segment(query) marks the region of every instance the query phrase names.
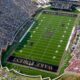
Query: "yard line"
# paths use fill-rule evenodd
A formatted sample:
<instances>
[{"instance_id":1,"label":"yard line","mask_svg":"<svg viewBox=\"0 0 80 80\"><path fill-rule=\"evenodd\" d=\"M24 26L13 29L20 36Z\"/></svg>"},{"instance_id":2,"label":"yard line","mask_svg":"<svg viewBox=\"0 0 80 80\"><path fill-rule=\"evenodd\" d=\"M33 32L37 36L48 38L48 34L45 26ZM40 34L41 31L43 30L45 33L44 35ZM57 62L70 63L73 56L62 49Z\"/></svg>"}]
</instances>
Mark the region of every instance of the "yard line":
<instances>
[{"instance_id":1,"label":"yard line","mask_svg":"<svg viewBox=\"0 0 80 80\"><path fill-rule=\"evenodd\" d=\"M62 35L63 38L66 36Z\"/></svg>"},{"instance_id":2,"label":"yard line","mask_svg":"<svg viewBox=\"0 0 80 80\"><path fill-rule=\"evenodd\" d=\"M20 50L20 54L21 53L24 51Z\"/></svg>"},{"instance_id":3,"label":"yard line","mask_svg":"<svg viewBox=\"0 0 80 80\"><path fill-rule=\"evenodd\" d=\"M42 36L41 34L38 40L37 39L37 44L36 45L40 42ZM31 52L31 54L29 56L31 57L33 53L34 50L32 48ZM36 48L36 46L33 47L34 48Z\"/></svg>"},{"instance_id":4,"label":"yard line","mask_svg":"<svg viewBox=\"0 0 80 80\"><path fill-rule=\"evenodd\" d=\"M70 23L67 24L70 25Z\"/></svg>"},{"instance_id":5,"label":"yard line","mask_svg":"<svg viewBox=\"0 0 80 80\"><path fill-rule=\"evenodd\" d=\"M68 29L68 27L65 28Z\"/></svg>"},{"instance_id":6,"label":"yard line","mask_svg":"<svg viewBox=\"0 0 80 80\"><path fill-rule=\"evenodd\" d=\"M36 27L37 30L39 27Z\"/></svg>"},{"instance_id":7,"label":"yard line","mask_svg":"<svg viewBox=\"0 0 80 80\"><path fill-rule=\"evenodd\" d=\"M34 34L36 31L33 31Z\"/></svg>"},{"instance_id":8,"label":"yard line","mask_svg":"<svg viewBox=\"0 0 80 80\"><path fill-rule=\"evenodd\" d=\"M41 25L40 23L39 25Z\"/></svg>"},{"instance_id":9,"label":"yard line","mask_svg":"<svg viewBox=\"0 0 80 80\"><path fill-rule=\"evenodd\" d=\"M52 40L54 36L52 36L48 43L47 47L46 47L45 51L44 51L41 59L43 59L45 54L46 54L46 52L49 47L50 43Z\"/></svg>"},{"instance_id":10,"label":"yard line","mask_svg":"<svg viewBox=\"0 0 80 80\"><path fill-rule=\"evenodd\" d=\"M61 47L61 45L58 45L58 47Z\"/></svg>"},{"instance_id":11,"label":"yard line","mask_svg":"<svg viewBox=\"0 0 80 80\"><path fill-rule=\"evenodd\" d=\"M63 32L66 33L66 31Z\"/></svg>"},{"instance_id":12,"label":"yard line","mask_svg":"<svg viewBox=\"0 0 80 80\"><path fill-rule=\"evenodd\" d=\"M24 49L26 46L27 45L24 45Z\"/></svg>"},{"instance_id":13,"label":"yard line","mask_svg":"<svg viewBox=\"0 0 80 80\"><path fill-rule=\"evenodd\" d=\"M32 34L30 37L32 38Z\"/></svg>"},{"instance_id":14,"label":"yard line","mask_svg":"<svg viewBox=\"0 0 80 80\"><path fill-rule=\"evenodd\" d=\"M58 53L60 51L56 50L55 53Z\"/></svg>"},{"instance_id":15,"label":"yard line","mask_svg":"<svg viewBox=\"0 0 80 80\"><path fill-rule=\"evenodd\" d=\"M64 40L60 40L60 43L64 42L62 41Z\"/></svg>"},{"instance_id":16,"label":"yard line","mask_svg":"<svg viewBox=\"0 0 80 80\"><path fill-rule=\"evenodd\" d=\"M43 20L40 21L43 22Z\"/></svg>"},{"instance_id":17,"label":"yard line","mask_svg":"<svg viewBox=\"0 0 80 80\"><path fill-rule=\"evenodd\" d=\"M53 59L57 58L55 57L57 56L53 56Z\"/></svg>"},{"instance_id":18,"label":"yard line","mask_svg":"<svg viewBox=\"0 0 80 80\"><path fill-rule=\"evenodd\" d=\"M69 23L71 20L72 19L69 19Z\"/></svg>"},{"instance_id":19,"label":"yard line","mask_svg":"<svg viewBox=\"0 0 80 80\"><path fill-rule=\"evenodd\" d=\"M43 17L43 19L45 18L47 17Z\"/></svg>"},{"instance_id":20,"label":"yard line","mask_svg":"<svg viewBox=\"0 0 80 80\"><path fill-rule=\"evenodd\" d=\"M38 40L37 39L37 44L36 44L37 46L40 41L42 37L42 36L41 34ZM32 49L31 52L32 54L28 55L31 57L32 56L34 49ZM36 48L36 46L35 46L32 48ZM38 26L38 28L39 28L39 27ZM43 33L44 33L44 32L43 31Z\"/></svg>"}]
</instances>

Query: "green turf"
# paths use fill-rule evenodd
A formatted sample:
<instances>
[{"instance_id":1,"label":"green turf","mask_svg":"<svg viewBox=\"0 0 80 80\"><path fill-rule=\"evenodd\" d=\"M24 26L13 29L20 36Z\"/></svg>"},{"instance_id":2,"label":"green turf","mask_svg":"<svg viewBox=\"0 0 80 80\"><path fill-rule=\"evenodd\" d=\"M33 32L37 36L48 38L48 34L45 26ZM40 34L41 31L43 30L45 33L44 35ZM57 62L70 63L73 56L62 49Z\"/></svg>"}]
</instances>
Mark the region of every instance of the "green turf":
<instances>
[{"instance_id":1,"label":"green turf","mask_svg":"<svg viewBox=\"0 0 80 80\"><path fill-rule=\"evenodd\" d=\"M13 54L14 56L21 57L27 59L35 60L38 61L46 63L55 65L59 65L63 54L65 49L70 35L72 30L75 18L66 16L60 16L48 14L45 14L43 13L38 20L38 24L35 26L32 27L36 27L30 31L31 34L29 40L27 40L27 36L23 41L23 43L22 41L16 50ZM60 40L64 40L63 41L61 44ZM65 30L66 32L66 33L64 32ZM64 36L64 37L61 36L65 35ZM64 26L61 25L63 24ZM69 26L68 24L69 22ZM67 26L67 30L66 28Z\"/></svg>"},{"instance_id":2,"label":"green turf","mask_svg":"<svg viewBox=\"0 0 80 80\"><path fill-rule=\"evenodd\" d=\"M7 63L7 67L10 69L14 69L20 72L21 73L28 75L30 75L35 76L40 75L45 78L46 77L54 78L58 76L59 75L57 75L53 73L49 73L38 70L33 69L25 67L25 66L15 64L9 63Z\"/></svg>"}]
</instances>

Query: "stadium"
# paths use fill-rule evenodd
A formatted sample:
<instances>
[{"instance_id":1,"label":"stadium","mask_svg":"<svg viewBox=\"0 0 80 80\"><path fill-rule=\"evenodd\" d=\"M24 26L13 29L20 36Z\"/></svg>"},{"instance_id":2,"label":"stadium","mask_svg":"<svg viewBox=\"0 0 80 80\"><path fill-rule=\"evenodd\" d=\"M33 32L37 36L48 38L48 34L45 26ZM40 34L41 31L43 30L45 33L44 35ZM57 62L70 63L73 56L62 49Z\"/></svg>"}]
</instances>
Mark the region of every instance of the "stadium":
<instances>
[{"instance_id":1,"label":"stadium","mask_svg":"<svg viewBox=\"0 0 80 80\"><path fill-rule=\"evenodd\" d=\"M1 60L0 61L1 67L6 67L6 69L10 69L7 71L12 70L16 75L16 72L22 75L24 74L26 75L30 75L34 76L39 75L39 78L42 78L40 79L33 79L32 76L30 80L49 80L57 77L64 73L72 73L80 74L80 70L79 66L80 60L80 53L79 49L80 47L80 12L76 10L75 11L76 7L80 7L80 1L64 0L51 0L48 4L51 6L48 8L40 8L36 6L39 5L37 2L29 0L1 0L0 5L0 58ZM54 79L57 80L59 79Z\"/></svg>"}]
</instances>

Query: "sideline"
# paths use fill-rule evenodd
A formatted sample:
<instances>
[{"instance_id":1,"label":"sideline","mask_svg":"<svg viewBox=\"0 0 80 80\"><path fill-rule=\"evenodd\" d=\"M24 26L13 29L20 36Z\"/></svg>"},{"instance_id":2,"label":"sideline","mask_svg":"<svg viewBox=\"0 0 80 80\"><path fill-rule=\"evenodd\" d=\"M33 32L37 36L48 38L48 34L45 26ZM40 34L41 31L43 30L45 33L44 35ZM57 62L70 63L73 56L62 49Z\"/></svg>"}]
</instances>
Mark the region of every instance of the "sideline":
<instances>
[{"instance_id":1,"label":"sideline","mask_svg":"<svg viewBox=\"0 0 80 80\"><path fill-rule=\"evenodd\" d=\"M24 34L20 40L19 39L20 44L22 41L28 33L32 28L35 23L35 21L34 21L29 28Z\"/></svg>"}]
</instances>

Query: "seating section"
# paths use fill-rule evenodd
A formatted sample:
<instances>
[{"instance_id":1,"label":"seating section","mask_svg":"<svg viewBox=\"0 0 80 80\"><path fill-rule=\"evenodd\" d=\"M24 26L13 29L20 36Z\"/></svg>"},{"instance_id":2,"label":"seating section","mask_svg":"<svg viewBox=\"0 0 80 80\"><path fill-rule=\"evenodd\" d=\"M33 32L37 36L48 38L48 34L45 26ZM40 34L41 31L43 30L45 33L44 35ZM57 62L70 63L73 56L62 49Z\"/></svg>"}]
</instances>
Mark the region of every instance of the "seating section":
<instances>
[{"instance_id":1,"label":"seating section","mask_svg":"<svg viewBox=\"0 0 80 80\"><path fill-rule=\"evenodd\" d=\"M6 47L7 44L11 44L12 43L14 38L15 38L16 33L25 22L30 19L33 14L34 14L36 10L36 6L30 1L32 0L0 0L0 48L2 48Z\"/></svg>"},{"instance_id":2,"label":"seating section","mask_svg":"<svg viewBox=\"0 0 80 80\"><path fill-rule=\"evenodd\" d=\"M37 8L35 3L34 3L30 0L13 0L16 5L17 5L22 9L30 15L28 16L32 16L35 12Z\"/></svg>"},{"instance_id":3,"label":"seating section","mask_svg":"<svg viewBox=\"0 0 80 80\"><path fill-rule=\"evenodd\" d=\"M75 31L73 36L75 36L75 40L74 38L73 43L71 50L72 55L71 53L72 56L72 59L69 61L70 63L68 67L67 67L65 71L71 72L78 73L80 74L80 27L78 27Z\"/></svg>"},{"instance_id":4,"label":"seating section","mask_svg":"<svg viewBox=\"0 0 80 80\"><path fill-rule=\"evenodd\" d=\"M63 0L64 1L60 0L52 0L51 4L53 8L57 9L68 10L72 10L72 4L68 2Z\"/></svg>"}]
</instances>

